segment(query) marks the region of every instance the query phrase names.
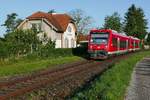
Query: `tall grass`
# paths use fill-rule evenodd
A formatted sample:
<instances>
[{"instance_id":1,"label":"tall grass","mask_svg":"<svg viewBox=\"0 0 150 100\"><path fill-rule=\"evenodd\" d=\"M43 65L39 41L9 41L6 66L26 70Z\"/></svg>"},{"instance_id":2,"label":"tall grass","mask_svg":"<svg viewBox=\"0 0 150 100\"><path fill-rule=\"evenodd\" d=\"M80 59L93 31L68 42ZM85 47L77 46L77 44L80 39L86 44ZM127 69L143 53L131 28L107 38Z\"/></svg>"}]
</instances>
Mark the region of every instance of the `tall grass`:
<instances>
[{"instance_id":1,"label":"tall grass","mask_svg":"<svg viewBox=\"0 0 150 100\"><path fill-rule=\"evenodd\" d=\"M69 56L67 57L48 58L43 59L39 58L33 58L35 57L29 58L22 58L18 60L14 60L14 59L10 61L2 62L0 64L0 77L7 76L15 75L18 74L31 73L33 71L43 69L50 67L54 67L55 65L62 64L75 61L81 59L80 57L74 56Z\"/></svg>"},{"instance_id":2,"label":"tall grass","mask_svg":"<svg viewBox=\"0 0 150 100\"><path fill-rule=\"evenodd\" d=\"M117 63L110 69L109 69L100 76L93 82L91 84L88 88L85 89L80 91L72 97L72 99L77 100L123 100L126 89L129 84L129 82L131 78L131 74L136 63L140 60L145 56L146 56L150 55L150 51L144 51L142 52L136 53L128 58L123 60L118 63Z\"/></svg>"},{"instance_id":3,"label":"tall grass","mask_svg":"<svg viewBox=\"0 0 150 100\"><path fill-rule=\"evenodd\" d=\"M87 55L86 48L80 47L78 48L65 48L53 49L55 48L41 49L43 50L36 52L31 53L33 54L23 55L19 57L13 56L12 56L8 58L2 59L0 57L0 77L7 76L15 75L18 74L29 73L36 70L43 69L49 67L51 67L55 65L62 64L75 61L81 59L81 57L82 57L86 57ZM81 56L80 57L76 57L79 56Z\"/></svg>"}]
</instances>

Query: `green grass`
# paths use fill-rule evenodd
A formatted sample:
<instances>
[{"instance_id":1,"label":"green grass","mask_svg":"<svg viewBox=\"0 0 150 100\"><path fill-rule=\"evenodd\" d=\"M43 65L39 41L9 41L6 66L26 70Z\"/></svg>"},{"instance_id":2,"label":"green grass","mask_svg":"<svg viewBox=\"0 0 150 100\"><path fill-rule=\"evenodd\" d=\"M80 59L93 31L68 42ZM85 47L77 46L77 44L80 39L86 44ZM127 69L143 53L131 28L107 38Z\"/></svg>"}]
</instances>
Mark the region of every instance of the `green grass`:
<instances>
[{"instance_id":1,"label":"green grass","mask_svg":"<svg viewBox=\"0 0 150 100\"><path fill-rule=\"evenodd\" d=\"M33 58L31 59L25 58L17 60L13 60L4 62L0 62L0 77L9 76L15 75L18 74L30 73L34 71L46 68L56 66L54 65L62 64L70 62L79 60L80 59L82 58L75 56L70 56L68 57L63 57L42 59L37 59Z\"/></svg>"},{"instance_id":2,"label":"green grass","mask_svg":"<svg viewBox=\"0 0 150 100\"><path fill-rule=\"evenodd\" d=\"M105 72L99 77L96 80L92 82L90 86L89 85L86 89L82 89L72 97L72 99L77 100L124 100L124 97L127 86L129 85L129 80L130 82L132 72L135 65L135 64L145 56L146 56L150 55L150 51L143 51L141 52L135 53L135 54L124 60L119 62L114 65L113 65L111 69L109 69Z\"/></svg>"}]
</instances>

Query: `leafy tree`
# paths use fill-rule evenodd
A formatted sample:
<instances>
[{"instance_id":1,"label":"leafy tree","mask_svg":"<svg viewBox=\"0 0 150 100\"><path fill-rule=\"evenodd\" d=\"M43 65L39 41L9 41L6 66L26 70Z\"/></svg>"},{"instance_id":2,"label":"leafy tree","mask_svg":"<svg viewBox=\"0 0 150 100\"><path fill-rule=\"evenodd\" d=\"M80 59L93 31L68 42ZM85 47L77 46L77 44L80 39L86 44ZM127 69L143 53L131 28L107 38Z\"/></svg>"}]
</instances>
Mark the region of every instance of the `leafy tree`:
<instances>
[{"instance_id":1,"label":"leafy tree","mask_svg":"<svg viewBox=\"0 0 150 100\"><path fill-rule=\"evenodd\" d=\"M11 32L16 29L17 25L19 25L22 21L22 19L17 19L17 15L18 16L16 13L12 13L7 15L7 19L6 20L2 26L5 26L6 28L6 32Z\"/></svg>"},{"instance_id":2,"label":"leafy tree","mask_svg":"<svg viewBox=\"0 0 150 100\"><path fill-rule=\"evenodd\" d=\"M10 46L8 42L7 42L5 38L0 37L0 60L4 60L4 59L9 57L10 55Z\"/></svg>"},{"instance_id":3,"label":"leafy tree","mask_svg":"<svg viewBox=\"0 0 150 100\"><path fill-rule=\"evenodd\" d=\"M137 38L143 39L145 35L147 27L147 20L143 17L145 17L144 12L141 8L136 8L134 4L128 9L128 10L126 14L125 15L124 27L124 31L129 35L139 37Z\"/></svg>"},{"instance_id":4,"label":"leafy tree","mask_svg":"<svg viewBox=\"0 0 150 100\"><path fill-rule=\"evenodd\" d=\"M17 18L15 22L16 23L15 28L16 30L16 28L23 20L21 18Z\"/></svg>"},{"instance_id":5,"label":"leafy tree","mask_svg":"<svg viewBox=\"0 0 150 100\"><path fill-rule=\"evenodd\" d=\"M19 53L22 53L26 45L24 44L25 40L24 42L25 37L24 36L24 32L20 30L16 30L16 31L11 32L5 35L5 38L7 42L10 46L10 50L13 55L19 55Z\"/></svg>"},{"instance_id":6,"label":"leafy tree","mask_svg":"<svg viewBox=\"0 0 150 100\"><path fill-rule=\"evenodd\" d=\"M5 41L5 39L1 37L0 38L0 42Z\"/></svg>"},{"instance_id":7,"label":"leafy tree","mask_svg":"<svg viewBox=\"0 0 150 100\"><path fill-rule=\"evenodd\" d=\"M5 35L5 37L6 41L10 44L11 48L12 49L10 49L13 54L16 55L25 54L31 52L32 54L34 50L35 52L37 49L38 44L40 44L40 42L37 36L37 32L36 34L33 30L16 30L14 31L9 33Z\"/></svg>"},{"instance_id":8,"label":"leafy tree","mask_svg":"<svg viewBox=\"0 0 150 100\"><path fill-rule=\"evenodd\" d=\"M121 26L122 26L121 22L121 18L119 14L116 12L114 13L110 16L106 16L105 18L105 22L103 27L107 29L111 29L115 30L119 32L121 32L122 28Z\"/></svg>"},{"instance_id":9,"label":"leafy tree","mask_svg":"<svg viewBox=\"0 0 150 100\"><path fill-rule=\"evenodd\" d=\"M80 33L87 33L90 28L91 28L93 21L92 17L91 16L87 16L83 10L79 9L74 9L76 10L73 10L68 13L75 21L76 27L77 27L77 31L78 35Z\"/></svg>"},{"instance_id":10,"label":"leafy tree","mask_svg":"<svg viewBox=\"0 0 150 100\"><path fill-rule=\"evenodd\" d=\"M55 9L52 9L47 12L49 13L56 13Z\"/></svg>"},{"instance_id":11,"label":"leafy tree","mask_svg":"<svg viewBox=\"0 0 150 100\"><path fill-rule=\"evenodd\" d=\"M7 52L5 43L2 41L0 41L0 60L5 60L3 59L7 57Z\"/></svg>"},{"instance_id":12,"label":"leafy tree","mask_svg":"<svg viewBox=\"0 0 150 100\"><path fill-rule=\"evenodd\" d=\"M41 56L45 56L46 57L54 55L58 55L56 54L54 54L50 52L55 52L56 49L54 49L55 47L55 41L51 41L51 38L46 45L42 46L41 51L40 49L41 55Z\"/></svg>"},{"instance_id":13,"label":"leafy tree","mask_svg":"<svg viewBox=\"0 0 150 100\"><path fill-rule=\"evenodd\" d=\"M147 36L146 42L149 46L150 44L150 33L148 33Z\"/></svg>"}]
</instances>

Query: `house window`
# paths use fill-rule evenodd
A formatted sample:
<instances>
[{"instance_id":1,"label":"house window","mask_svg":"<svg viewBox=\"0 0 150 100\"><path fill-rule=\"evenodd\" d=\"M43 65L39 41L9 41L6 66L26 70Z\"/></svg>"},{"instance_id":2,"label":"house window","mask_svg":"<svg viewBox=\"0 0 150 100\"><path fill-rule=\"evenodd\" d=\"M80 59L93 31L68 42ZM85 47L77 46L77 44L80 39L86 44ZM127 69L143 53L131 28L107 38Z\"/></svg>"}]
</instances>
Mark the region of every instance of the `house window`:
<instances>
[{"instance_id":1,"label":"house window","mask_svg":"<svg viewBox=\"0 0 150 100\"><path fill-rule=\"evenodd\" d=\"M68 32L72 32L72 30L71 26L68 26Z\"/></svg>"},{"instance_id":2,"label":"house window","mask_svg":"<svg viewBox=\"0 0 150 100\"><path fill-rule=\"evenodd\" d=\"M36 32L41 32L42 31L42 27L41 23L32 23L32 29L36 29L38 31Z\"/></svg>"}]
</instances>

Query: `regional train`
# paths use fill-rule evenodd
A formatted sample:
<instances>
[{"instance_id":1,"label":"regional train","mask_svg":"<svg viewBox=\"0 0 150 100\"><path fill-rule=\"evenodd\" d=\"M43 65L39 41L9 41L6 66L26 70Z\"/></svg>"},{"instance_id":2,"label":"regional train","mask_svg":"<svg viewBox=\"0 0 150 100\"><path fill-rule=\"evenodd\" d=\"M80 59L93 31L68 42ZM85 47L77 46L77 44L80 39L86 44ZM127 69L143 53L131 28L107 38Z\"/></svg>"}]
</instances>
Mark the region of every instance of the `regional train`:
<instances>
[{"instance_id":1,"label":"regional train","mask_svg":"<svg viewBox=\"0 0 150 100\"><path fill-rule=\"evenodd\" d=\"M97 59L107 59L109 56L121 54L123 53L135 51L140 49L140 39L139 39L135 37L129 36L124 35L126 34L117 33L119 32L109 29L99 29L101 30L94 29L96 30L91 30L89 35L88 44L88 51L90 55L90 58Z\"/></svg>"}]
</instances>

